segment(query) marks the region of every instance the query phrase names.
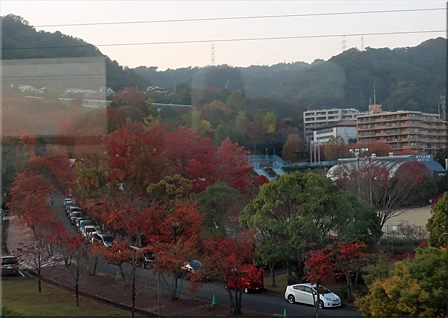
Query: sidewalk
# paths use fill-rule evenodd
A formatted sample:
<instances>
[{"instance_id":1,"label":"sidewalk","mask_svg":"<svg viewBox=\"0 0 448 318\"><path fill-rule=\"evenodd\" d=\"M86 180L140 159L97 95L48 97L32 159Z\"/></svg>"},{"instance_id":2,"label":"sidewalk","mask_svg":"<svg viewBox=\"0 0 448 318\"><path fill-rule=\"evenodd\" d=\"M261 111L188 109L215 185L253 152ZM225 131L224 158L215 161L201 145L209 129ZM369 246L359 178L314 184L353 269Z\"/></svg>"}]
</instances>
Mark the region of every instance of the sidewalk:
<instances>
[{"instance_id":1,"label":"sidewalk","mask_svg":"<svg viewBox=\"0 0 448 318\"><path fill-rule=\"evenodd\" d=\"M91 267L83 273L80 279L79 284L80 295L100 301L106 302L113 306L126 310L131 310L131 289L125 286L123 279L109 274L105 274L97 271L95 276L91 276L93 271ZM181 295L177 301L171 301L168 292L162 291L160 299L160 312L161 316L192 316L196 317L203 316L228 316L230 310L229 306L217 304L213 306L211 302L200 300L188 295ZM158 295L156 286L149 286L144 277L141 274L139 281L145 283L138 292L136 299L136 308L135 313L139 315L150 316L157 316L158 310ZM48 283L74 292L74 280L69 271L69 266L63 266L47 267L43 272L43 280ZM7 246L10 253L18 246L18 243L28 240L27 230L13 222L9 226ZM263 316L264 314L246 309L243 309L243 316ZM32 269L27 272L33 273Z\"/></svg>"}]
</instances>

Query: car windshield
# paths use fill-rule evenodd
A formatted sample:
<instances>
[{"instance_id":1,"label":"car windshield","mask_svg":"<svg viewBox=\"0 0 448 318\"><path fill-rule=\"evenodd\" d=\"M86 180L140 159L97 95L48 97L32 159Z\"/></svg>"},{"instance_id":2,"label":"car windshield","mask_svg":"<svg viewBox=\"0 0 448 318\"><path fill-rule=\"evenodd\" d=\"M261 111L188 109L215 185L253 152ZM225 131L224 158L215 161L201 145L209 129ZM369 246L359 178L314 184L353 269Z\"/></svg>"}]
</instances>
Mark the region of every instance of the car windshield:
<instances>
[{"instance_id":1,"label":"car windshield","mask_svg":"<svg viewBox=\"0 0 448 318\"><path fill-rule=\"evenodd\" d=\"M95 228L91 227L93 228L86 227L85 230L86 233L90 233L95 231Z\"/></svg>"},{"instance_id":2,"label":"car windshield","mask_svg":"<svg viewBox=\"0 0 448 318\"><path fill-rule=\"evenodd\" d=\"M112 236L104 236L103 239L103 241L108 243L112 243L114 239Z\"/></svg>"},{"instance_id":3,"label":"car windshield","mask_svg":"<svg viewBox=\"0 0 448 318\"><path fill-rule=\"evenodd\" d=\"M322 294L327 294L332 292L326 288L322 286L318 287L313 288L319 293Z\"/></svg>"},{"instance_id":4,"label":"car windshield","mask_svg":"<svg viewBox=\"0 0 448 318\"><path fill-rule=\"evenodd\" d=\"M82 220L80 223L81 226L85 226L90 225L92 224L90 220Z\"/></svg>"},{"instance_id":5,"label":"car windshield","mask_svg":"<svg viewBox=\"0 0 448 318\"><path fill-rule=\"evenodd\" d=\"M199 269L202 265L202 263L200 262L188 262L189 265L195 270L199 270Z\"/></svg>"},{"instance_id":6,"label":"car windshield","mask_svg":"<svg viewBox=\"0 0 448 318\"><path fill-rule=\"evenodd\" d=\"M79 212L74 212L72 215L72 217L80 217L83 215Z\"/></svg>"},{"instance_id":7,"label":"car windshield","mask_svg":"<svg viewBox=\"0 0 448 318\"><path fill-rule=\"evenodd\" d=\"M10 258L4 258L2 259L2 263L3 265L12 264L16 264L16 259L12 257Z\"/></svg>"}]
</instances>

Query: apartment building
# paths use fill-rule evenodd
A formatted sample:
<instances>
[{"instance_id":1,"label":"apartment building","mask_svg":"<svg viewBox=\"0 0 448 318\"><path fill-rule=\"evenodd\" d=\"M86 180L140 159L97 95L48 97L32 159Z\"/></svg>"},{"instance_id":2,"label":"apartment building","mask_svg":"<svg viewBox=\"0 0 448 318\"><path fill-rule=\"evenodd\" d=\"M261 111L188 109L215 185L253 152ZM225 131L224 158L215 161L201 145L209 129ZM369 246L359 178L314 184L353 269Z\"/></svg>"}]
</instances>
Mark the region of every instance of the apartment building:
<instances>
[{"instance_id":1,"label":"apartment building","mask_svg":"<svg viewBox=\"0 0 448 318\"><path fill-rule=\"evenodd\" d=\"M446 147L447 137L447 121L443 121L438 114L429 113L425 113L418 111L398 111L392 112L382 111L381 105L370 105L368 114L359 115L356 120L357 126L357 135L358 143L367 143L377 141L386 141L396 151L409 150L413 150L423 154L435 154L437 150Z\"/></svg>"},{"instance_id":2,"label":"apartment building","mask_svg":"<svg viewBox=\"0 0 448 318\"><path fill-rule=\"evenodd\" d=\"M320 126L322 126L337 122L348 120L356 120L356 117L360 114L365 114L365 113L353 108L341 109L332 108L334 109L313 110L305 111L303 114L304 127L305 137L307 141L313 140L313 131Z\"/></svg>"}]
</instances>

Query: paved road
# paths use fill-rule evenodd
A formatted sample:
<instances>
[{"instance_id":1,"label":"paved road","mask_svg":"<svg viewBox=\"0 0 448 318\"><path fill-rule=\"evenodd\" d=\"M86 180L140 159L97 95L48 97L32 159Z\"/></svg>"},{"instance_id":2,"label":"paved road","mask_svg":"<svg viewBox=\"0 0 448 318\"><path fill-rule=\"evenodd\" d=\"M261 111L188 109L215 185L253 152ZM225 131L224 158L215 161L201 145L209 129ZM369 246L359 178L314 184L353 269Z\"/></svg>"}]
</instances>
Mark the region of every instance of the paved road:
<instances>
[{"instance_id":1,"label":"paved road","mask_svg":"<svg viewBox=\"0 0 448 318\"><path fill-rule=\"evenodd\" d=\"M298 304L289 304L283 296L264 291L248 294L244 294L242 300L242 307L274 315L283 315L285 308L288 316L315 316L314 306ZM204 285L195 296L196 297L211 302L214 294L216 302L221 304L230 305L229 296L222 283L212 282ZM66 228L71 235L76 233L75 227L71 225L63 209L63 198L56 193L53 195L54 201L53 208L59 211L58 215ZM319 309L319 316L361 316L361 313L345 307L339 307L341 308ZM137 272L140 281L145 282L148 286L157 287L157 276L153 275L153 271L139 268ZM98 262L97 266L97 270L115 276L119 270L117 265L108 265ZM180 278L179 284L181 282L180 294L190 295L185 287L189 282ZM161 286L162 290L168 290L165 282L161 278ZM93 260L90 260L90 266L93 266Z\"/></svg>"}]
</instances>

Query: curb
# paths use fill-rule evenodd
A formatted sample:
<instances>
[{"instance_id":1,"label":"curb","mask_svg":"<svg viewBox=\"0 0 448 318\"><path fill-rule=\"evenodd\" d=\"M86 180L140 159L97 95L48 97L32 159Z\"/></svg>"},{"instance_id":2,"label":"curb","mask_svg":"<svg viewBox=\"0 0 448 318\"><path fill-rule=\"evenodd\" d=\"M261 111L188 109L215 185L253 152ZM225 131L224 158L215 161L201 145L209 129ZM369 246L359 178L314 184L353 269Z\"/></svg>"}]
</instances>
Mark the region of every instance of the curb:
<instances>
[{"instance_id":1,"label":"curb","mask_svg":"<svg viewBox=\"0 0 448 318\"><path fill-rule=\"evenodd\" d=\"M132 307L124 304L118 303L106 298L101 297L97 295L90 294L81 290L78 290L79 295L96 300L97 301L106 303L117 308L131 312L132 311ZM49 284L64 290L75 293L75 288L64 285L51 280L41 276L42 281ZM154 313L138 308L134 308L134 312L145 316L152 317L158 317L158 315ZM36 277L38 275L33 271L28 269L27 272ZM165 316L160 316L163 317Z\"/></svg>"}]
</instances>

